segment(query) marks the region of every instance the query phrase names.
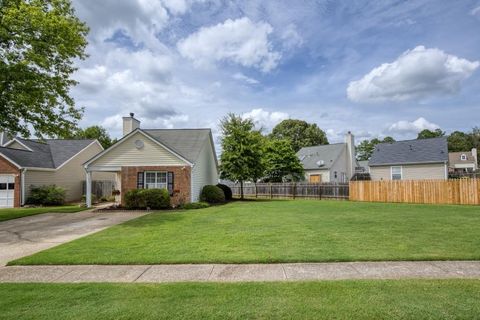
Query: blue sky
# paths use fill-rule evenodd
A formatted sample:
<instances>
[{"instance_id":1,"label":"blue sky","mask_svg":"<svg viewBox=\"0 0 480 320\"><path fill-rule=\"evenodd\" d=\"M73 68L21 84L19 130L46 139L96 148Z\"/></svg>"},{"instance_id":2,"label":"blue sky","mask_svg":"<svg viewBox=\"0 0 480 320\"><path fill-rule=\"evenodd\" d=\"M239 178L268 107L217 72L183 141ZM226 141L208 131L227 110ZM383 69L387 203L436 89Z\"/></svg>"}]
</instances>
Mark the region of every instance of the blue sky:
<instances>
[{"instance_id":1,"label":"blue sky","mask_svg":"<svg viewBox=\"0 0 480 320\"><path fill-rule=\"evenodd\" d=\"M90 26L88 59L80 62L75 77L80 83L73 91L77 104L86 108L82 125L102 124L115 136L121 135L121 117L133 111L146 128L211 127L218 136L218 122L228 111L253 118L266 132L282 119L297 118L316 123L327 132L330 142L339 142L346 131L352 131L358 140L387 135L400 139L414 138L420 129L469 130L480 123L480 1L277 1L139 0L119 1L73 0L78 16Z\"/></svg>"}]
</instances>

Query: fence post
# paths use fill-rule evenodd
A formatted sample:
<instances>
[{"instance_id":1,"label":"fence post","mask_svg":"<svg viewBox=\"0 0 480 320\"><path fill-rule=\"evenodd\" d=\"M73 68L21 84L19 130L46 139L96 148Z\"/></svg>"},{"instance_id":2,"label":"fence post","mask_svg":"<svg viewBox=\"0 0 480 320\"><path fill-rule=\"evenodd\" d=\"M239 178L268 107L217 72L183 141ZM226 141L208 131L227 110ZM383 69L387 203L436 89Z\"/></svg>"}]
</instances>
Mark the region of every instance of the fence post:
<instances>
[{"instance_id":1,"label":"fence post","mask_svg":"<svg viewBox=\"0 0 480 320\"><path fill-rule=\"evenodd\" d=\"M272 183L269 183L270 193L270 199L273 199L272 187Z\"/></svg>"},{"instance_id":2,"label":"fence post","mask_svg":"<svg viewBox=\"0 0 480 320\"><path fill-rule=\"evenodd\" d=\"M293 199L295 199L296 195L296 182L294 182L293 185Z\"/></svg>"}]
</instances>

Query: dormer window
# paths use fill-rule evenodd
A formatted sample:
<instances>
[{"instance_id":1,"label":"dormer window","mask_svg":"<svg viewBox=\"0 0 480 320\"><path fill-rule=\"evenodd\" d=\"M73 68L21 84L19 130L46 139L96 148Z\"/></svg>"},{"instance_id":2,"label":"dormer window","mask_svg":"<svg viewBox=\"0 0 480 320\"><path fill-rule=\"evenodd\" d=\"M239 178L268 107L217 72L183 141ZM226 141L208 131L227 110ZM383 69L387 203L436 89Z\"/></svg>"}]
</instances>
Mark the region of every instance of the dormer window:
<instances>
[{"instance_id":1,"label":"dormer window","mask_svg":"<svg viewBox=\"0 0 480 320\"><path fill-rule=\"evenodd\" d=\"M467 159L467 158L466 154L461 154L461 157L460 157L462 161L466 161Z\"/></svg>"}]
</instances>

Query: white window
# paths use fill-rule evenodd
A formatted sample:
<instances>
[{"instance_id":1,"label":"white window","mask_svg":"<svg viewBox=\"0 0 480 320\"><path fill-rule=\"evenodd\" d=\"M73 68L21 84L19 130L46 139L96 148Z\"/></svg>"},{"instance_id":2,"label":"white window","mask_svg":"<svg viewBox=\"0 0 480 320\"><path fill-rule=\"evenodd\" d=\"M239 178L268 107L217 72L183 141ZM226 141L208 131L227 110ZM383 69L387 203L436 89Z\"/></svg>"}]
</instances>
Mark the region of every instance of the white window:
<instances>
[{"instance_id":1,"label":"white window","mask_svg":"<svg viewBox=\"0 0 480 320\"><path fill-rule=\"evenodd\" d=\"M160 172L148 171L146 172L145 173L145 188L148 189L167 189L167 172Z\"/></svg>"},{"instance_id":2,"label":"white window","mask_svg":"<svg viewBox=\"0 0 480 320\"><path fill-rule=\"evenodd\" d=\"M461 154L461 159L462 161L466 161L467 160L467 156L465 154Z\"/></svg>"},{"instance_id":3,"label":"white window","mask_svg":"<svg viewBox=\"0 0 480 320\"><path fill-rule=\"evenodd\" d=\"M392 166L391 169L391 180L402 180L402 167L400 166Z\"/></svg>"}]
</instances>

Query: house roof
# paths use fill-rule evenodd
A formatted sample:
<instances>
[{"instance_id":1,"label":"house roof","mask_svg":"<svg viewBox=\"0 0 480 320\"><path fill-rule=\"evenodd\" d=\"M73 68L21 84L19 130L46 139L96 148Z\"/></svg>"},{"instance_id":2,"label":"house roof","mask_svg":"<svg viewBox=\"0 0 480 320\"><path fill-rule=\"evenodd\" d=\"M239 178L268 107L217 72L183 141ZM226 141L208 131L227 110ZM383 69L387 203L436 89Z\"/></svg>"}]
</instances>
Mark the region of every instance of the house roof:
<instances>
[{"instance_id":1,"label":"house roof","mask_svg":"<svg viewBox=\"0 0 480 320\"><path fill-rule=\"evenodd\" d=\"M203 147L206 140L210 139L211 129L140 129L159 142L172 150L189 161L195 163Z\"/></svg>"},{"instance_id":2,"label":"house roof","mask_svg":"<svg viewBox=\"0 0 480 320\"><path fill-rule=\"evenodd\" d=\"M432 163L447 162L448 160L448 146L446 137L440 137L438 138L423 139L400 141L389 143L379 143L375 148L372 156L369 161L369 166L400 164Z\"/></svg>"},{"instance_id":3,"label":"house roof","mask_svg":"<svg viewBox=\"0 0 480 320\"><path fill-rule=\"evenodd\" d=\"M309 147L305 147L301 149L296 153L301 162L305 170L318 169L316 170L328 169L332 166L341 154L342 151L345 150L346 144L344 143L336 143L338 144L321 145ZM323 161L323 165L319 165L319 161Z\"/></svg>"},{"instance_id":4,"label":"house roof","mask_svg":"<svg viewBox=\"0 0 480 320\"><path fill-rule=\"evenodd\" d=\"M464 152L451 152L448 154L449 158L449 164L451 165L460 164L475 163L475 159L472 153L472 151L466 151ZM461 155L465 155L466 156L466 160L461 160Z\"/></svg>"},{"instance_id":5,"label":"house roof","mask_svg":"<svg viewBox=\"0 0 480 320\"><path fill-rule=\"evenodd\" d=\"M16 138L17 141L26 146L29 150L24 150L5 147L0 147L0 153L17 164L22 167L31 167L51 169L57 168L96 140L91 139L79 140L60 139L34 140Z\"/></svg>"}]
</instances>

